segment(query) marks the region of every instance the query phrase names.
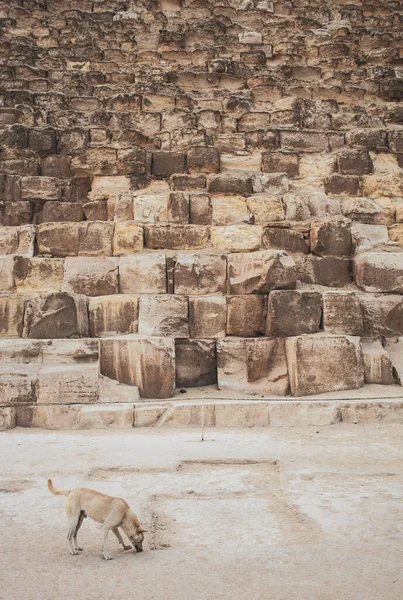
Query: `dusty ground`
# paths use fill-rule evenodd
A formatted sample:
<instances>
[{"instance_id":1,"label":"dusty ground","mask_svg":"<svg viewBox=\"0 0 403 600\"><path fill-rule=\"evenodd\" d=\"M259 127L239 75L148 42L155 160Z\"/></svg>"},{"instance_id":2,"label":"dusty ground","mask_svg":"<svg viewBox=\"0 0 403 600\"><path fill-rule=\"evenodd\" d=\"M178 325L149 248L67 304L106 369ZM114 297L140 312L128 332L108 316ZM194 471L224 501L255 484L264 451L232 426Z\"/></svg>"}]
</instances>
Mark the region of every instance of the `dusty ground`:
<instances>
[{"instance_id":1,"label":"dusty ground","mask_svg":"<svg viewBox=\"0 0 403 600\"><path fill-rule=\"evenodd\" d=\"M0 436L2 468L0 483L1 542L0 593L1 599L48 600L80 599L197 600L236 599L259 600L401 600L403 596L403 504L403 457L402 426L392 425L342 425L320 429L213 431L207 434L208 441L201 443L197 431L146 430L95 432L49 432L17 429ZM107 562L101 558L101 531L93 522L85 521L78 538L85 551L78 556L68 555L63 497L51 496L46 487L46 477L51 476L56 486L67 488L86 486L126 498L149 528L145 553L121 552L111 535L110 548L115 560Z\"/></svg>"}]
</instances>

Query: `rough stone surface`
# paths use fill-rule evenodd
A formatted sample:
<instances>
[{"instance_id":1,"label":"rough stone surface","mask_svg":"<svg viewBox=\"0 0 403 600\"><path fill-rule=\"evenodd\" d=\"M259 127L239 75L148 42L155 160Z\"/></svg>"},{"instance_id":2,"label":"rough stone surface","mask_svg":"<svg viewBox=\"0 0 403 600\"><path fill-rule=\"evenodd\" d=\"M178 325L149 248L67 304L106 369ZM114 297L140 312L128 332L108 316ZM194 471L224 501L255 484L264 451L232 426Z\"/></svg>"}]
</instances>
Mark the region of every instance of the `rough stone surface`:
<instances>
[{"instance_id":1,"label":"rough stone surface","mask_svg":"<svg viewBox=\"0 0 403 600\"><path fill-rule=\"evenodd\" d=\"M304 334L309 334L318 332L320 328L322 313L322 298L321 293L295 290L276 290L269 293L267 320L266 335L274 337L286 337Z\"/></svg>"},{"instance_id":2,"label":"rough stone surface","mask_svg":"<svg viewBox=\"0 0 403 600\"><path fill-rule=\"evenodd\" d=\"M169 295L141 295L139 303L139 334L143 336L164 336L178 338L184 338L189 337L188 308L188 299L185 297Z\"/></svg>"},{"instance_id":3,"label":"rough stone surface","mask_svg":"<svg viewBox=\"0 0 403 600\"><path fill-rule=\"evenodd\" d=\"M120 258L119 263L119 291L124 294L143 293L153 294L166 292L166 259L164 254L151 253L149 254L141 254L134 256L130 256Z\"/></svg>"},{"instance_id":4,"label":"rough stone surface","mask_svg":"<svg viewBox=\"0 0 403 600\"><path fill-rule=\"evenodd\" d=\"M90 297L88 301L89 331L91 337L99 337L116 335L137 333L138 329L138 295L119 294L115 295L94 297Z\"/></svg>"},{"instance_id":5,"label":"rough stone surface","mask_svg":"<svg viewBox=\"0 0 403 600\"><path fill-rule=\"evenodd\" d=\"M227 296L227 335L241 337L255 337L264 334L266 326L267 296L259 294L249 295Z\"/></svg>"},{"instance_id":6,"label":"rough stone surface","mask_svg":"<svg viewBox=\"0 0 403 600\"><path fill-rule=\"evenodd\" d=\"M235 295L240 294L260 293L263 294L267 293L271 290L285 288L291 288L295 287L296 281L296 275L295 264L292 258L284 252L268 250L250 253L229 254L228 259L228 273L230 293Z\"/></svg>"},{"instance_id":7,"label":"rough stone surface","mask_svg":"<svg viewBox=\"0 0 403 600\"><path fill-rule=\"evenodd\" d=\"M175 341L176 387L197 387L215 384L217 380L216 353L216 346L215 342L211 340L195 339L180 339Z\"/></svg>"},{"instance_id":8,"label":"rough stone surface","mask_svg":"<svg viewBox=\"0 0 403 600\"><path fill-rule=\"evenodd\" d=\"M226 289L226 259L225 255L219 254L203 254L177 254L176 257L174 271L174 290L176 294L182 294L200 295L212 293L225 293Z\"/></svg>"},{"instance_id":9,"label":"rough stone surface","mask_svg":"<svg viewBox=\"0 0 403 600\"><path fill-rule=\"evenodd\" d=\"M364 363L364 377L365 383L375 384L390 385L395 383L395 378L393 374L393 368L388 353L383 347L380 341L377 340L372 342L362 342L362 347Z\"/></svg>"},{"instance_id":10,"label":"rough stone surface","mask_svg":"<svg viewBox=\"0 0 403 600\"><path fill-rule=\"evenodd\" d=\"M227 310L226 303L226 298L223 296L205 296L201 297L197 296L195 297L189 297L189 330L190 338L216 338L225 337L226 333Z\"/></svg>"},{"instance_id":11,"label":"rough stone surface","mask_svg":"<svg viewBox=\"0 0 403 600\"><path fill-rule=\"evenodd\" d=\"M110 295L118 292L118 258L90 258L78 257L76 258L66 258L64 265L63 291L72 292L89 296Z\"/></svg>"},{"instance_id":12,"label":"rough stone surface","mask_svg":"<svg viewBox=\"0 0 403 600\"><path fill-rule=\"evenodd\" d=\"M368 292L403 293L403 252L393 251L387 252L370 252L357 256L355 260L355 275L357 283L361 288Z\"/></svg>"},{"instance_id":13,"label":"rough stone surface","mask_svg":"<svg viewBox=\"0 0 403 600\"><path fill-rule=\"evenodd\" d=\"M82 295L59 292L61 293L42 294L29 297L25 304L24 329L25 336L36 339L66 338L75 337L88 337L88 329L87 298Z\"/></svg>"}]
</instances>

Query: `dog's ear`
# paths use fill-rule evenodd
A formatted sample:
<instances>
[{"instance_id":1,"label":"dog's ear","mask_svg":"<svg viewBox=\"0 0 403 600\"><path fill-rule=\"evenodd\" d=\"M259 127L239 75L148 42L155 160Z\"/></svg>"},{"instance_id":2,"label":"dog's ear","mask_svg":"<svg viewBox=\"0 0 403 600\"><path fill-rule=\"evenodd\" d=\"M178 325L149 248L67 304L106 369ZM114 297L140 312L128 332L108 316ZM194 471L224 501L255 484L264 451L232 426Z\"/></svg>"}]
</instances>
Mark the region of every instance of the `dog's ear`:
<instances>
[{"instance_id":1,"label":"dog's ear","mask_svg":"<svg viewBox=\"0 0 403 600\"><path fill-rule=\"evenodd\" d=\"M148 531L148 530L141 527L140 526L137 530L138 533L144 533Z\"/></svg>"}]
</instances>

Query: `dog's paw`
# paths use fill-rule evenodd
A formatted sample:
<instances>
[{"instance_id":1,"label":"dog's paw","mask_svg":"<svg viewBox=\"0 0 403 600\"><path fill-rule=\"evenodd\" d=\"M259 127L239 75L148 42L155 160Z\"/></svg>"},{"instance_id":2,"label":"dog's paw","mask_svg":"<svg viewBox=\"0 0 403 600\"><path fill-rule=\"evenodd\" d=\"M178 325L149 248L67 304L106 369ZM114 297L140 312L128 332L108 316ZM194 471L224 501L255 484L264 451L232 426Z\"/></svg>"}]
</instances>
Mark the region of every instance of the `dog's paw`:
<instances>
[{"instance_id":1,"label":"dog's paw","mask_svg":"<svg viewBox=\"0 0 403 600\"><path fill-rule=\"evenodd\" d=\"M124 547L123 545L123 548L126 552L126 550L130 550L133 548L129 545L125 545Z\"/></svg>"},{"instance_id":2,"label":"dog's paw","mask_svg":"<svg viewBox=\"0 0 403 600\"><path fill-rule=\"evenodd\" d=\"M82 550L83 552L83 547L76 547L76 550L81 552Z\"/></svg>"},{"instance_id":3,"label":"dog's paw","mask_svg":"<svg viewBox=\"0 0 403 600\"><path fill-rule=\"evenodd\" d=\"M108 555L104 555L104 559L107 560L113 560L113 557L112 557Z\"/></svg>"},{"instance_id":4,"label":"dog's paw","mask_svg":"<svg viewBox=\"0 0 403 600\"><path fill-rule=\"evenodd\" d=\"M72 551L71 549L70 554L73 555L77 555L80 553L76 551L77 550Z\"/></svg>"}]
</instances>

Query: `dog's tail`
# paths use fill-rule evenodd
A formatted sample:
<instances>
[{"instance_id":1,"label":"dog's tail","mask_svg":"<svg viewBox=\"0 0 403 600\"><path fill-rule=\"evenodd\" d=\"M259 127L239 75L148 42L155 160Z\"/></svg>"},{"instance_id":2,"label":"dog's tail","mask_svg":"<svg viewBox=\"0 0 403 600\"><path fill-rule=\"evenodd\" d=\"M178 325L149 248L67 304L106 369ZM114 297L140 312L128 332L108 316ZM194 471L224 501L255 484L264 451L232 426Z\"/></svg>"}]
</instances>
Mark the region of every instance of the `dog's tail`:
<instances>
[{"instance_id":1,"label":"dog's tail","mask_svg":"<svg viewBox=\"0 0 403 600\"><path fill-rule=\"evenodd\" d=\"M70 491L63 490L59 490L53 487L53 485L51 479L48 479L47 483L49 491L53 494L56 495L61 495L68 496L70 492Z\"/></svg>"}]
</instances>

